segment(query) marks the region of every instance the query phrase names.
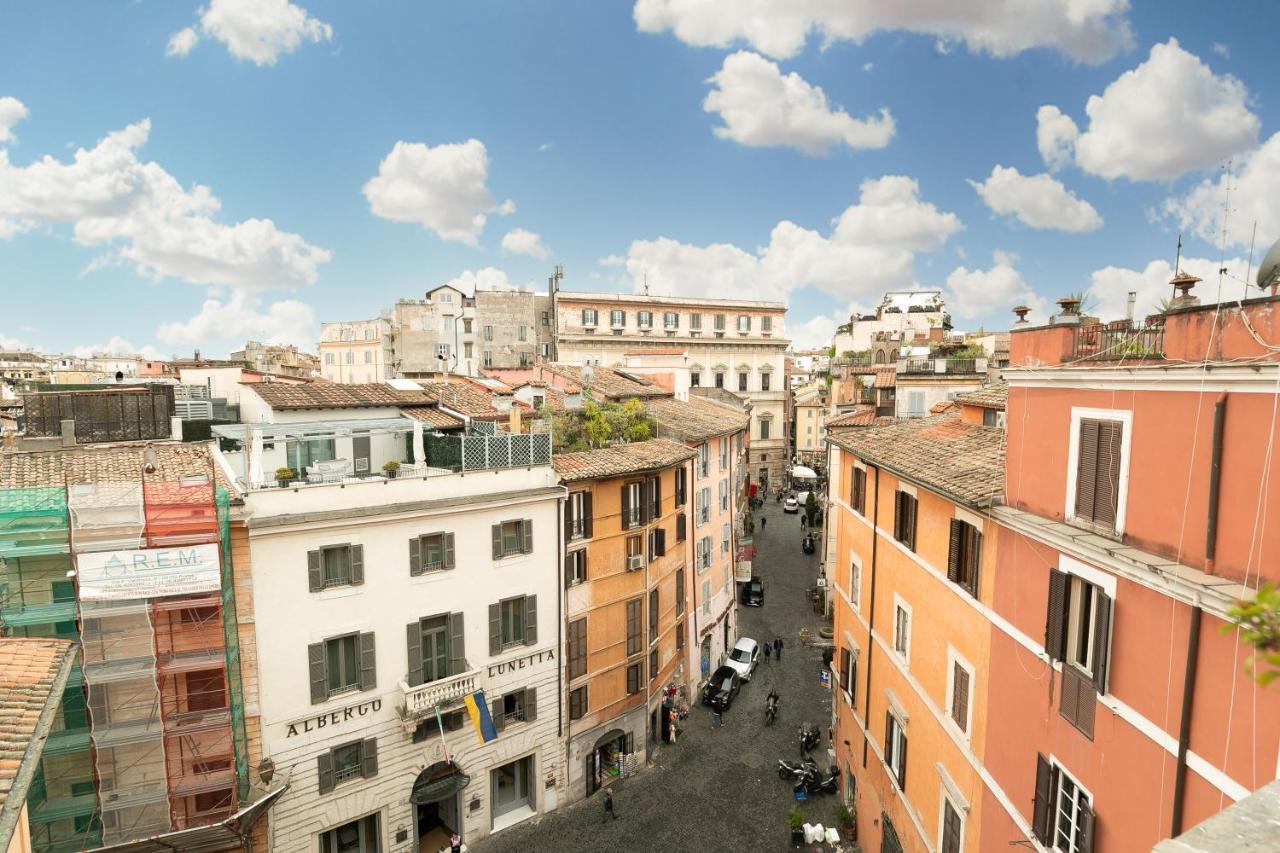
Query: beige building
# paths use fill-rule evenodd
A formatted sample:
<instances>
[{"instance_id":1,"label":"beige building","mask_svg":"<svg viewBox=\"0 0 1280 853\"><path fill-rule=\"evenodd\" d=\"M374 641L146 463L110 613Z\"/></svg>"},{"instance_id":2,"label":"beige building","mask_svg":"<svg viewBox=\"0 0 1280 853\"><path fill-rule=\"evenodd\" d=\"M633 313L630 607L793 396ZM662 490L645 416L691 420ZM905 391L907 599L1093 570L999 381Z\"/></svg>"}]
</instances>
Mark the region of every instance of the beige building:
<instances>
[{"instance_id":1,"label":"beige building","mask_svg":"<svg viewBox=\"0 0 1280 853\"><path fill-rule=\"evenodd\" d=\"M793 405L795 420L794 428L795 446L797 453L806 464L810 464L809 456L825 452L825 426L830 404L830 397L825 381L818 380L796 390Z\"/></svg>"},{"instance_id":2,"label":"beige building","mask_svg":"<svg viewBox=\"0 0 1280 853\"><path fill-rule=\"evenodd\" d=\"M626 368L628 354L655 349L680 349L685 352L691 387L718 387L750 399L753 411L750 435L750 478L756 482L778 482L786 466L788 454L787 392L784 373L784 353L789 343L785 333L785 303L623 294L606 294L558 291L554 294L556 333L553 349L558 361Z\"/></svg>"},{"instance_id":3,"label":"beige building","mask_svg":"<svg viewBox=\"0 0 1280 853\"><path fill-rule=\"evenodd\" d=\"M266 344L255 341L248 341L243 349L232 352L228 359L234 361L243 361L256 371L261 372L309 378L318 375L321 361L314 355L299 350L296 345L276 344Z\"/></svg>"},{"instance_id":4,"label":"beige building","mask_svg":"<svg viewBox=\"0 0 1280 853\"><path fill-rule=\"evenodd\" d=\"M381 317L373 319L322 324L321 340L319 344L321 378L328 381L347 384L378 382L395 376L393 357L393 326L389 319Z\"/></svg>"}]
</instances>

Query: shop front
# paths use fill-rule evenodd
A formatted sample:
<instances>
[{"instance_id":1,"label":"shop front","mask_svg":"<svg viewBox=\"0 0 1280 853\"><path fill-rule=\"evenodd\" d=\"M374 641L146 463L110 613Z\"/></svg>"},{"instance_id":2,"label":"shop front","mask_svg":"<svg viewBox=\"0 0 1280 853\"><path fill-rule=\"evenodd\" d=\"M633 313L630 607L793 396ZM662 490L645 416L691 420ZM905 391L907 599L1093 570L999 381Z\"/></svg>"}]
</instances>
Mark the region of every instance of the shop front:
<instances>
[{"instance_id":1,"label":"shop front","mask_svg":"<svg viewBox=\"0 0 1280 853\"><path fill-rule=\"evenodd\" d=\"M471 780L456 763L440 761L433 764L420 772L414 782L409 798L413 810L419 851L435 851L448 848L453 835L463 833L463 822L461 818L460 796Z\"/></svg>"}]
</instances>

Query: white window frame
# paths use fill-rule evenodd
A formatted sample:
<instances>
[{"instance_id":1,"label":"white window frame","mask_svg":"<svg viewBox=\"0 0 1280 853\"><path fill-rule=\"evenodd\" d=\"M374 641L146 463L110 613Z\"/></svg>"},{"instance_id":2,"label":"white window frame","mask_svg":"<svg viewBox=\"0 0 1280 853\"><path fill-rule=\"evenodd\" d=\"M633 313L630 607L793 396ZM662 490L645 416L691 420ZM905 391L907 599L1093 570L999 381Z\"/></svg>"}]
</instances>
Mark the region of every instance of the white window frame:
<instances>
[{"instance_id":1,"label":"white window frame","mask_svg":"<svg viewBox=\"0 0 1280 853\"><path fill-rule=\"evenodd\" d=\"M1076 521L1075 510L1077 486L1080 423L1085 419L1117 422L1121 424L1122 436L1117 495L1115 534L1120 537L1125 531L1127 499L1131 453L1133 412L1129 410L1072 407L1071 414L1066 479L1066 498L1063 517L1069 522ZM1097 526L1086 520L1080 520L1092 527Z\"/></svg>"},{"instance_id":2,"label":"white window frame","mask_svg":"<svg viewBox=\"0 0 1280 853\"><path fill-rule=\"evenodd\" d=\"M894 631L892 639L892 645L895 655L900 658L904 669L909 669L913 619L912 608L896 591L893 598L894 602ZM898 609L904 610L906 617L906 626L903 650L899 651L898 646Z\"/></svg>"},{"instance_id":3,"label":"white window frame","mask_svg":"<svg viewBox=\"0 0 1280 853\"><path fill-rule=\"evenodd\" d=\"M962 852L965 848L964 842L967 823L968 804L961 806L955 798L955 786L945 774L945 770L939 762L938 768L942 776L939 793L937 848L940 851L944 850L945 816L946 805L949 804L959 817L960 823L960 839L959 848Z\"/></svg>"},{"instance_id":4,"label":"white window frame","mask_svg":"<svg viewBox=\"0 0 1280 853\"><path fill-rule=\"evenodd\" d=\"M895 789L899 789L898 780L901 775L902 751L899 738L890 737L892 744L891 755L887 757L893 760L884 762L889 771L891 784ZM908 740L906 733L906 721L894 709L890 707L889 716L902 740Z\"/></svg>"},{"instance_id":5,"label":"white window frame","mask_svg":"<svg viewBox=\"0 0 1280 853\"><path fill-rule=\"evenodd\" d=\"M862 559L854 550L850 548L850 565L849 588L848 594L851 606L857 612L861 611L860 604L863 570Z\"/></svg>"},{"instance_id":6,"label":"white window frame","mask_svg":"<svg viewBox=\"0 0 1280 853\"><path fill-rule=\"evenodd\" d=\"M946 724L967 741L971 739L972 732L976 673L974 666L949 643L947 653L947 662L946 691L944 704ZM958 665L967 672L969 677L969 693L966 705L966 716L965 727L962 732L953 717L955 668Z\"/></svg>"},{"instance_id":7,"label":"white window frame","mask_svg":"<svg viewBox=\"0 0 1280 853\"><path fill-rule=\"evenodd\" d=\"M1051 772L1058 774L1057 784L1052 785L1054 796L1053 801L1050 805L1052 818L1050 822L1048 850L1053 851L1062 851L1057 845L1057 824L1060 816L1059 803L1061 795L1061 776L1068 778L1079 792L1083 792L1087 798L1091 808L1096 801L1095 797L1090 790L1081 784L1075 776L1066 770L1064 765L1051 753L1049 757ZM1073 850L1068 853L1078 850L1079 845L1073 842L1072 846ZM1078 799L1074 805L1078 817Z\"/></svg>"},{"instance_id":8,"label":"white window frame","mask_svg":"<svg viewBox=\"0 0 1280 853\"><path fill-rule=\"evenodd\" d=\"M570 531L570 540L582 539L585 534L585 516L586 490L570 492L568 498L571 518Z\"/></svg>"}]
</instances>

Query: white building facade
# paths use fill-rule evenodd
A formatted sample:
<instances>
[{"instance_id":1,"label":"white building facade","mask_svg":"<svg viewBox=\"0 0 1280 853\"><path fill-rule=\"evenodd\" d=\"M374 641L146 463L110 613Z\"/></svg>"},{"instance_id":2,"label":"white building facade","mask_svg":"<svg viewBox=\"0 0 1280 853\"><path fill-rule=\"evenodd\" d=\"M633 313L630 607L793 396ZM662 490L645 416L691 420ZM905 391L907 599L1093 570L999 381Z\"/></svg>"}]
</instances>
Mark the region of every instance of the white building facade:
<instances>
[{"instance_id":1,"label":"white building facade","mask_svg":"<svg viewBox=\"0 0 1280 853\"><path fill-rule=\"evenodd\" d=\"M837 358L848 352L861 352L871 348L877 334L883 333L887 338L909 342L918 336L928 337L932 328L942 328L946 314L945 302L940 290L920 290L916 291L892 291L885 294L881 303L872 314L853 314L848 323L838 327L832 341Z\"/></svg>"}]
</instances>

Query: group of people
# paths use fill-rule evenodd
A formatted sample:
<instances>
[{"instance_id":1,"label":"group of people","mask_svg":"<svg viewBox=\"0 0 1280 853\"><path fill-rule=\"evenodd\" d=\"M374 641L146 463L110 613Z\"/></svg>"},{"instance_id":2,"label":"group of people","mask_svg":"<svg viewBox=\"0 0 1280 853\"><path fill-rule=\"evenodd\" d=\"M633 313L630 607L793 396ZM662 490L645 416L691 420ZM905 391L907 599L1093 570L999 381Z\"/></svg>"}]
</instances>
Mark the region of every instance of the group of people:
<instances>
[{"instance_id":1,"label":"group of people","mask_svg":"<svg viewBox=\"0 0 1280 853\"><path fill-rule=\"evenodd\" d=\"M766 662L771 661L771 656L776 658L781 663L782 651L785 645L783 640L779 637L775 637L772 643L766 641L763 645L763 652Z\"/></svg>"}]
</instances>

